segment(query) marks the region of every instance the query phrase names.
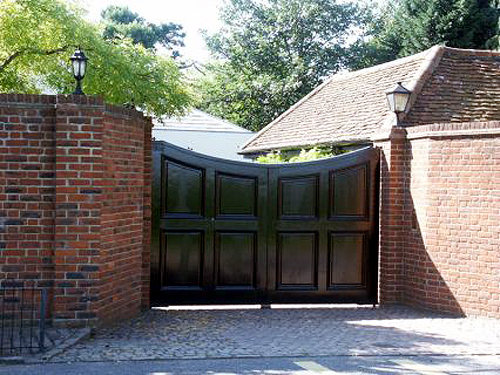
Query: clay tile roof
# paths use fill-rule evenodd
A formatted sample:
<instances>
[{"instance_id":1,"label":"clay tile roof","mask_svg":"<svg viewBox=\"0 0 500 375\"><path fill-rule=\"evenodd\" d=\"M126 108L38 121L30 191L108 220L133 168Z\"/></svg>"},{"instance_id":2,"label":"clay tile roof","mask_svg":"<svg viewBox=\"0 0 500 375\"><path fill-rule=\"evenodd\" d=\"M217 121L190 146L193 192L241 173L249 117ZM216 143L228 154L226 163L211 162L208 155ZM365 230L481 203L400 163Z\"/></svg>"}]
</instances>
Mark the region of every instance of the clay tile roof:
<instances>
[{"instance_id":1,"label":"clay tile roof","mask_svg":"<svg viewBox=\"0 0 500 375\"><path fill-rule=\"evenodd\" d=\"M394 115L388 111L385 93L399 82L412 91L411 108L404 121L409 125L428 124L432 123L481 121L489 119L500 119L500 53L487 51L465 50L437 46L418 54L362 70L334 75L250 139L243 147L242 153L252 153L278 149L287 149L334 143L368 141L383 130L391 127L394 122Z\"/></svg>"},{"instance_id":2,"label":"clay tile roof","mask_svg":"<svg viewBox=\"0 0 500 375\"><path fill-rule=\"evenodd\" d=\"M413 125L458 122L492 121L500 120L500 52L443 48L443 52L438 65L433 71L432 75L425 83L405 120L406 124Z\"/></svg>"}]
</instances>

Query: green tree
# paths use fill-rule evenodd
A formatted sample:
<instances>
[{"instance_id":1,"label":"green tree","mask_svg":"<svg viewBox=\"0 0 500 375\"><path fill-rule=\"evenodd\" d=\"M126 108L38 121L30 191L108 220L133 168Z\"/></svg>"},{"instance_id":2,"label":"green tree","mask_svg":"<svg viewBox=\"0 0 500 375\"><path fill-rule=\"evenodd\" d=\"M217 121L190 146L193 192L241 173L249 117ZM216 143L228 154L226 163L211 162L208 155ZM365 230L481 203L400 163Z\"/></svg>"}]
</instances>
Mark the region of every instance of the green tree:
<instances>
[{"instance_id":1,"label":"green tree","mask_svg":"<svg viewBox=\"0 0 500 375\"><path fill-rule=\"evenodd\" d=\"M102 36L102 29L97 25L89 23L82 18L82 10L67 2L60 0L2 0L0 4L0 92L36 93L47 91L62 93L71 93L74 88L74 80L71 74L68 59L77 47L81 47L89 58L89 68L83 83L83 88L86 94L101 94L107 102L119 104L132 103L148 113L158 115L182 113L184 108L190 104L191 96L186 90L178 68L172 59L162 57L127 38L116 40L105 40Z\"/></svg>"},{"instance_id":2,"label":"green tree","mask_svg":"<svg viewBox=\"0 0 500 375\"><path fill-rule=\"evenodd\" d=\"M177 57L181 54L174 47L183 47L185 34L182 31L182 26L174 23L168 23L154 24L148 22L137 14L133 12L127 7L110 6L101 13L105 26L103 34L105 38L109 40L126 37L131 39L136 43L142 44L145 48L154 49L156 45L160 45L166 49L171 51L172 57Z\"/></svg>"},{"instance_id":3,"label":"green tree","mask_svg":"<svg viewBox=\"0 0 500 375\"><path fill-rule=\"evenodd\" d=\"M494 47L497 39L499 15L498 0L391 0L379 18L372 22L371 33L376 36L359 48L355 57L358 61L354 63L359 67L371 65L420 52L437 44L444 44L451 47L462 48L482 49Z\"/></svg>"},{"instance_id":4,"label":"green tree","mask_svg":"<svg viewBox=\"0 0 500 375\"><path fill-rule=\"evenodd\" d=\"M209 112L228 119L249 129L257 130L279 115L320 83L328 76L346 67L349 61L352 41L362 33L368 12L353 3L328 0L228 0L222 10L221 18L224 23L222 30L214 35L206 36L207 45L217 60L206 67L205 75L197 81L197 87L201 95L200 107Z\"/></svg>"},{"instance_id":5,"label":"green tree","mask_svg":"<svg viewBox=\"0 0 500 375\"><path fill-rule=\"evenodd\" d=\"M498 50L500 49L500 0L490 0L490 6L496 10L497 17L496 26L496 31L495 35L488 40L486 44L486 48Z\"/></svg>"}]
</instances>

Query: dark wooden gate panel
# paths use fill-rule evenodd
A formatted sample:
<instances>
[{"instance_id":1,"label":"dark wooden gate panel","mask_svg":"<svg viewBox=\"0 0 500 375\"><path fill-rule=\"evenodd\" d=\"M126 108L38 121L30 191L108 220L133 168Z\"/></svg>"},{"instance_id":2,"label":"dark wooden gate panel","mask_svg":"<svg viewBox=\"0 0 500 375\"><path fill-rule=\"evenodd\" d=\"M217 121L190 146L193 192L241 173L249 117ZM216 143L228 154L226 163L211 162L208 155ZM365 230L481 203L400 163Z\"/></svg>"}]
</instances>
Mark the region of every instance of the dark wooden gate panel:
<instances>
[{"instance_id":1,"label":"dark wooden gate panel","mask_svg":"<svg viewBox=\"0 0 500 375\"><path fill-rule=\"evenodd\" d=\"M163 142L155 142L153 162L152 300L157 303L176 304L193 303L345 302L375 303L377 290L378 187L378 149L367 149L322 161L282 165L266 165L229 161L197 154Z\"/></svg>"},{"instance_id":2,"label":"dark wooden gate panel","mask_svg":"<svg viewBox=\"0 0 500 375\"><path fill-rule=\"evenodd\" d=\"M264 223L267 194L267 171L257 165L226 161L201 155L161 142L156 142L154 147L153 226L152 267L152 298L172 305L176 303L241 302L261 301L264 292L266 280L266 230Z\"/></svg>"},{"instance_id":3,"label":"dark wooden gate panel","mask_svg":"<svg viewBox=\"0 0 500 375\"><path fill-rule=\"evenodd\" d=\"M271 209L270 232L277 235L269 237L268 250L268 261L271 271L269 275L267 297L274 302L347 302L368 303L376 301L378 220L378 149L366 149L338 157L314 162L281 165L269 170L270 195Z\"/></svg>"}]
</instances>

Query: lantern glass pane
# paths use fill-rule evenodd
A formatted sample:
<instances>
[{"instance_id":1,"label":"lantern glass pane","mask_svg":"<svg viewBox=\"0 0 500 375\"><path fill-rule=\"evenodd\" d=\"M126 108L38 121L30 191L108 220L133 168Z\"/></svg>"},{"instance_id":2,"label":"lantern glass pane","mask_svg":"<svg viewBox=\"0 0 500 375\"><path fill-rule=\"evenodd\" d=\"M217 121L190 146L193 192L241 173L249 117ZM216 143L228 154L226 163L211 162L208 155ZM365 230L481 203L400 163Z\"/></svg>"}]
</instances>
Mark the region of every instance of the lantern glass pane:
<instances>
[{"instance_id":1,"label":"lantern glass pane","mask_svg":"<svg viewBox=\"0 0 500 375\"><path fill-rule=\"evenodd\" d=\"M387 95L388 104L391 112L393 112L395 111L394 94L393 95L392 93Z\"/></svg>"},{"instance_id":2,"label":"lantern glass pane","mask_svg":"<svg viewBox=\"0 0 500 375\"><path fill-rule=\"evenodd\" d=\"M75 77L80 78L81 78L80 69L80 61L75 59L75 60L72 61L73 67L73 73Z\"/></svg>"},{"instance_id":3,"label":"lantern glass pane","mask_svg":"<svg viewBox=\"0 0 500 375\"><path fill-rule=\"evenodd\" d=\"M406 108L407 101L409 96L407 94L403 93L395 93L394 96L394 111L397 112L404 112Z\"/></svg>"},{"instance_id":4,"label":"lantern glass pane","mask_svg":"<svg viewBox=\"0 0 500 375\"><path fill-rule=\"evenodd\" d=\"M86 68L86 62L85 60L81 60L80 63L80 76L83 78L85 74Z\"/></svg>"}]
</instances>

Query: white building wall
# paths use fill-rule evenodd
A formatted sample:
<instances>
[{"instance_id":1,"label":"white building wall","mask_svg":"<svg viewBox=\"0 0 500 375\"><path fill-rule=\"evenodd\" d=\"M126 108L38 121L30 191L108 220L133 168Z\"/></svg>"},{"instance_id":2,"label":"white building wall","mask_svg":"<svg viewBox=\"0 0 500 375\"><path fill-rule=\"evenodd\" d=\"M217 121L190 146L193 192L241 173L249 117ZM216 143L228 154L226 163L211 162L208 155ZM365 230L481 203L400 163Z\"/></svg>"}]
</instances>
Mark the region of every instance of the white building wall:
<instances>
[{"instance_id":1,"label":"white building wall","mask_svg":"<svg viewBox=\"0 0 500 375\"><path fill-rule=\"evenodd\" d=\"M227 159L251 162L251 159L246 159L241 155L238 154L242 145L254 134L250 132L234 132L218 131L210 132L163 129L160 127L154 127L152 133L152 135L155 140L165 141L173 144L202 154Z\"/></svg>"}]
</instances>

